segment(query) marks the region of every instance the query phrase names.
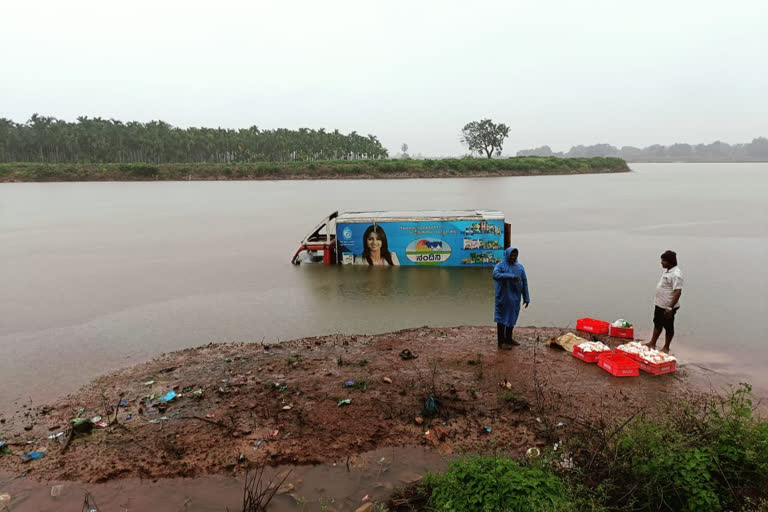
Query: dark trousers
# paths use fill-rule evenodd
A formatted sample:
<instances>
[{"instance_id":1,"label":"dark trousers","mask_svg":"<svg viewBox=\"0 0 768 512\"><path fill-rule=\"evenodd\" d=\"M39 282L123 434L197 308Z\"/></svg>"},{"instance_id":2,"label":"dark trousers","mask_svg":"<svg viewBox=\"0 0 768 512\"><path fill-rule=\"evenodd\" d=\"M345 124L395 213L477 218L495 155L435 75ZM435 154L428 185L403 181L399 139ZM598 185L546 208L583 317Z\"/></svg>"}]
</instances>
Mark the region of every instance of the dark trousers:
<instances>
[{"instance_id":1,"label":"dark trousers","mask_svg":"<svg viewBox=\"0 0 768 512\"><path fill-rule=\"evenodd\" d=\"M513 339L513 327L509 327L503 324L497 322L497 333L498 345L500 346L503 344L510 344Z\"/></svg>"}]
</instances>

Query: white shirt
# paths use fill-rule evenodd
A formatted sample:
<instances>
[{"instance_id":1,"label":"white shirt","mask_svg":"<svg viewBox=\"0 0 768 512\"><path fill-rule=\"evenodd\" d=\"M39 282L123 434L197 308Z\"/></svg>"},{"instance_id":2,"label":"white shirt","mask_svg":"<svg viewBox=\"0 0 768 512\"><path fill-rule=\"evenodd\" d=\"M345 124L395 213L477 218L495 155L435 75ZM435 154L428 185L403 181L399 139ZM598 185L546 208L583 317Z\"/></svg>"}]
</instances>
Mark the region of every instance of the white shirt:
<instances>
[{"instance_id":1,"label":"white shirt","mask_svg":"<svg viewBox=\"0 0 768 512\"><path fill-rule=\"evenodd\" d=\"M678 266L664 271L657 286L655 296L654 305L666 309L671 307L672 298L674 290L682 290L683 286L683 277L680 269ZM675 307L681 306L679 299Z\"/></svg>"}]
</instances>

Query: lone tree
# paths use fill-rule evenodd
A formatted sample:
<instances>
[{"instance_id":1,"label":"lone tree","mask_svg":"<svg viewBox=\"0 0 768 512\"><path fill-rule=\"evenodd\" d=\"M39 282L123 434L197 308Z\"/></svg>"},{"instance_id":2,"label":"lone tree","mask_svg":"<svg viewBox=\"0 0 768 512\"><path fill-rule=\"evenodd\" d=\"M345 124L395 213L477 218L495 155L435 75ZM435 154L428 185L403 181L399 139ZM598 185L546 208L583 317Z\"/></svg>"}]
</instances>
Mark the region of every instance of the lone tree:
<instances>
[{"instance_id":1,"label":"lone tree","mask_svg":"<svg viewBox=\"0 0 768 512\"><path fill-rule=\"evenodd\" d=\"M482 119L484 120L470 122L463 127L461 140L462 144L466 145L471 152L476 152L482 155L484 153L490 159L494 153L500 156L504 139L508 137L509 133L509 127L502 123L498 124L493 123L490 119Z\"/></svg>"},{"instance_id":2,"label":"lone tree","mask_svg":"<svg viewBox=\"0 0 768 512\"><path fill-rule=\"evenodd\" d=\"M402 156L402 158L406 158L406 159L410 158L408 151L409 147L407 143L403 143L401 146Z\"/></svg>"}]
</instances>

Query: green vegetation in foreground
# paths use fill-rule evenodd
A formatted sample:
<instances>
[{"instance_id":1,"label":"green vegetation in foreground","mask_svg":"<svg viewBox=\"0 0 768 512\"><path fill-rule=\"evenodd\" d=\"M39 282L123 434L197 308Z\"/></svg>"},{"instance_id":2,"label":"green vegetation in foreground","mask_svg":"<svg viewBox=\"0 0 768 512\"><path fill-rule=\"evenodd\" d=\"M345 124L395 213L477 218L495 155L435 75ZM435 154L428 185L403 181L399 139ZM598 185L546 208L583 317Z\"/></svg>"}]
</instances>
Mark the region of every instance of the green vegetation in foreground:
<instances>
[{"instance_id":1,"label":"green vegetation in foreground","mask_svg":"<svg viewBox=\"0 0 768 512\"><path fill-rule=\"evenodd\" d=\"M725 399L713 396L696 403L671 404L655 418L637 415L630 421L608 429L591 426L580 436L527 462L517 462L501 455L471 457L452 462L445 474L427 474L421 484L399 491L389 502L390 510L427 510L440 512L529 511L711 511L768 512L768 423L754 414L749 385L743 384Z\"/></svg>"},{"instance_id":2,"label":"green vegetation in foreground","mask_svg":"<svg viewBox=\"0 0 768 512\"><path fill-rule=\"evenodd\" d=\"M625 172L630 170L625 161L617 158L571 158L565 159L550 157L517 157L501 159L451 159L429 160L355 160L300 162L272 162L225 164L70 164L18 163L0 164L0 182L93 181L214 180L337 178L369 177L376 178L399 177L441 177L574 174Z\"/></svg>"}]
</instances>

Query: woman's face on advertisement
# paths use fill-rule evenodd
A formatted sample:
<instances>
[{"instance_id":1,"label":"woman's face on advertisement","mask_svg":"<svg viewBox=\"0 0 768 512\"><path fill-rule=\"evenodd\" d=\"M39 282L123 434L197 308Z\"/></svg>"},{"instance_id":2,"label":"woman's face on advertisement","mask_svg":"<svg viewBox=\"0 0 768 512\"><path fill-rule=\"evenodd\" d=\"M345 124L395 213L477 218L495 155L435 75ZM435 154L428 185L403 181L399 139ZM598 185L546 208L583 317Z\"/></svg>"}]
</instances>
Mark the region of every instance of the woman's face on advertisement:
<instances>
[{"instance_id":1,"label":"woman's face on advertisement","mask_svg":"<svg viewBox=\"0 0 768 512\"><path fill-rule=\"evenodd\" d=\"M378 234L374 231L368 235L366 241L369 251L379 251L382 246L382 242Z\"/></svg>"}]
</instances>

